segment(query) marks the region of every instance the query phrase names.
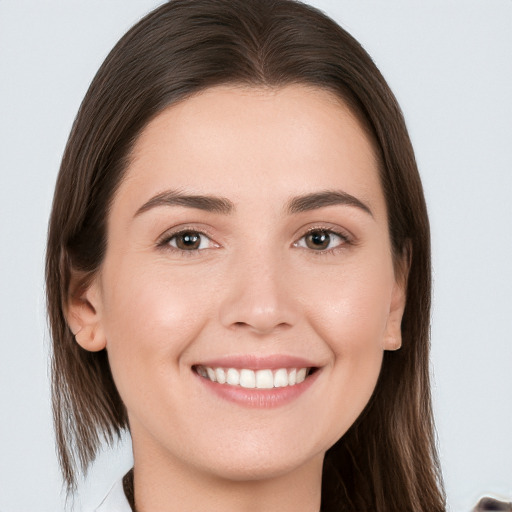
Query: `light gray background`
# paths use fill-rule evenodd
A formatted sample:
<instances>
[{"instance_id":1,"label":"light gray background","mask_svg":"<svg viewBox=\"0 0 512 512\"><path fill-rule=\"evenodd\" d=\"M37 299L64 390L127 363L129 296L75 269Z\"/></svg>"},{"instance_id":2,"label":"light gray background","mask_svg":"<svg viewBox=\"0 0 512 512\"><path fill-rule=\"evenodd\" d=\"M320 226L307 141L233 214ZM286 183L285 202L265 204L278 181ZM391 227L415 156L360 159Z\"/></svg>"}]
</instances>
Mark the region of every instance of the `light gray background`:
<instances>
[{"instance_id":1,"label":"light gray background","mask_svg":"<svg viewBox=\"0 0 512 512\"><path fill-rule=\"evenodd\" d=\"M512 199L512 0L414 0L312 0L359 39L376 61L401 103L414 143L431 215L435 277L432 346L435 408L441 458L451 511L468 511L482 493L495 493L512 500ZM0 509L4 512L61 511L64 505L53 441L47 371L48 337L44 312L43 269L46 224L59 162L75 113L92 77L113 44L137 20L159 2L151 0L0 0ZM81 488L82 503L94 503L131 463L127 443L117 451L104 453Z\"/></svg>"}]
</instances>

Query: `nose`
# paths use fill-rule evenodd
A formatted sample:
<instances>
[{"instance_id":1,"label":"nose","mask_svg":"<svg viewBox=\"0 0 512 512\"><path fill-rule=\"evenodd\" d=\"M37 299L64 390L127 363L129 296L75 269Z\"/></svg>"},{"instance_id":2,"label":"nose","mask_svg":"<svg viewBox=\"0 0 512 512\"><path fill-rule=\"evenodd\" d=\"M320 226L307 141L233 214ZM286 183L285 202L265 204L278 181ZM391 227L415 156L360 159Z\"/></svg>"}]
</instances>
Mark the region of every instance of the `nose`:
<instances>
[{"instance_id":1,"label":"nose","mask_svg":"<svg viewBox=\"0 0 512 512\"><path fill-rule=\"evenodd\" d=\"M273 255L264 255L260 253L239 260L235 264L230 266L229 276L225 281L224 292L220 309L220 320L224 326L231 329L244 330L253 334L261 336L288 329L297 322L298 314L295 298L291 288L286 267L286 263Z\"/></svg>"}]
</instances>

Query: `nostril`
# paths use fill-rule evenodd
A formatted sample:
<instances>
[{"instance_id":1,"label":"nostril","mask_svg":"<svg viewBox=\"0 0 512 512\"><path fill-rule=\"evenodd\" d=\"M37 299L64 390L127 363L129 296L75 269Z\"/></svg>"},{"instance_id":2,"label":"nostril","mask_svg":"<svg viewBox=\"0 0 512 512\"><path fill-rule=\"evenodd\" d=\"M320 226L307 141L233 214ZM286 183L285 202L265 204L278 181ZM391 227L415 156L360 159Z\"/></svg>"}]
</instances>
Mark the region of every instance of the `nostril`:
<instances>
[{"instance_id":1,"label":"nostril","mask_svg":"<svg viewBox=\"0 0 512 512\"><path fill-rule=\"evenodd\" d=\"M277 284L272 284L273 289L255 286L240 279L231 287L227 288L226 296L222 300L218 311L220 323L227 328L249 331L262 335L269 334L275 330L294 325L297 321L297 311L296 304L292 296L277 289Z\"/></svg>"}]
</instances>

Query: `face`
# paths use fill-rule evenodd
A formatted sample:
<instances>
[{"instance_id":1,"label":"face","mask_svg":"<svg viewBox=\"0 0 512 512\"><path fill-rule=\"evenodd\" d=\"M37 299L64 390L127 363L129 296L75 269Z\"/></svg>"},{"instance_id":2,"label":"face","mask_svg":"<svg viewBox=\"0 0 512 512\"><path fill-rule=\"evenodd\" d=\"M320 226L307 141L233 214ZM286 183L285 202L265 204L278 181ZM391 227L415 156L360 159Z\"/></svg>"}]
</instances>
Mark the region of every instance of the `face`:
<instances>
[{"instance_id":1,"label":"face","mask_svg":"<svg viewBox=\"0 0 512 512\"><path fill-rule=\"evenodd\" d=\"M232 479L256 479L319 466L326 450L346 432L367 404L379 374L384 350L399 348L404 292L394 273L385 204L372 145L351 112L329 92L300 85L274 90L226 87L212 88L164 111L145 128L137 142L125 178L115 196L108 220L108 246L101 270L83 296L82 311L72 315L80 331L78 342L91 351L106 347L115 382L128 411L136 459L145 457Z\"/></svg>"}]
</instances>

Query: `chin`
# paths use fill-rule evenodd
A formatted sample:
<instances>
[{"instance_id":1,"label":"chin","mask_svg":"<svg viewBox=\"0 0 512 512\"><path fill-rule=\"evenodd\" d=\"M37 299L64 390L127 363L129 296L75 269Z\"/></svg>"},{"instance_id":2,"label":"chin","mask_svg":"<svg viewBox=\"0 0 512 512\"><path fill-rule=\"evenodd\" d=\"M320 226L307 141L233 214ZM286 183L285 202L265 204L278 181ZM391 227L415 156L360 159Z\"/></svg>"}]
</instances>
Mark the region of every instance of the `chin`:
<instances>
[{"instance_id":1,"label":"chin","mask_svg":"<svg viewBox=\"0 0 512 512\"><path fill-rule=\"evenodd\" d=\"M273 441L264 442L247 436L246 441L243 445L240 439L223 448L217 444L216 450L210 450L206 458L204 454L198 454L197 465L202 467L205 472L216 476L220 479L239 482L246 481L260 481L284 477L314 466L321 471L325 450L313 445L308 446L303 440L292 443L280 442L277 434Z\"/></svg>"},{"instance_id":2,"label":"chin","mask_svg":"<svg viewBox=\"0 0 512 512\"><path fill-rule=\"evenodd\" d=\"M283 460L283 457L278 461L272 458L272 460L264 459L248 462L247 460L233 461L229 464L221 465L209 468L209 472L224 480L235 482L255 482L269 480L273 480L293 474L312 464L314 460L319 459L323 461L323 455L309 459L303 459Z\"/></svg>"}]
</instances>

